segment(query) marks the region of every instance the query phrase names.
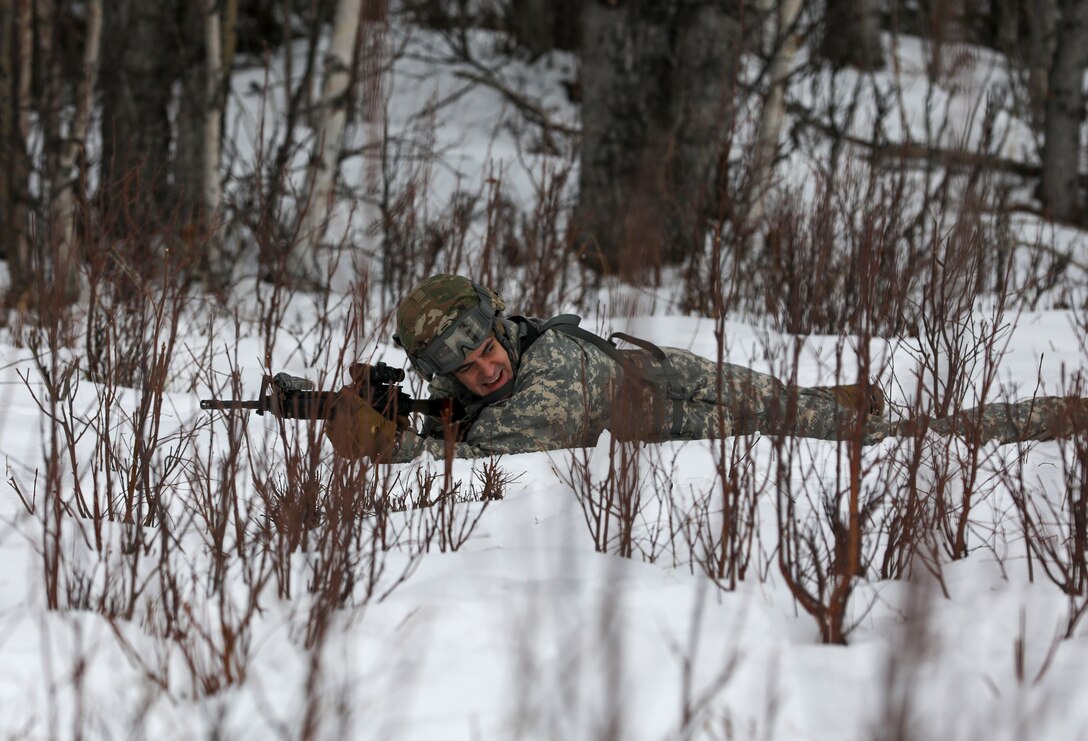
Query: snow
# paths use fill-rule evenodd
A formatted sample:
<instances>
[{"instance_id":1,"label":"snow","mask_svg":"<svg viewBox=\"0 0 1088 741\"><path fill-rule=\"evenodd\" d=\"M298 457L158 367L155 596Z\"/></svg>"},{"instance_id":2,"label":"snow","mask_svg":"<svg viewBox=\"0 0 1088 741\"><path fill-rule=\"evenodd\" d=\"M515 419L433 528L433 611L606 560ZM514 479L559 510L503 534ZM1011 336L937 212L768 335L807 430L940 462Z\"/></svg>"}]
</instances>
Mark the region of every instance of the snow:
<instances>
[{"instance_id":1,"label":"snow","mask_svg":"<svg viewBox=\"0 0 1088 741\"><path fill-rule=\"evenodd\" d=\"M1013 485L1022 481L1042 513L1061 508L1070 442L982 447L980 479L969 521L967 558L922 555L911 579L880 579L877 558L856 581L847 609L848 645L823 645L817 624L795 601L777 566L776 467L788 454L787 478L800 501L798 515L812 526L820 495L841 488L846 449L818 440L784 444L765 437L653 445L643 451L643 514L632 559L597 551L571 476L580 461L597 486L610 468L607 433L593 449L505 456L498 463L507 481L501 501L451 504L450 516L476 528L458 549L420 551L420 528L440 517L438 505L390 514L395 546L377 553L357 548L359 580L314 645L306 639L315 596L307 588L322 555L302 548L289 556L290 595L277 593L277 576L255 588L238 558L228 559L224 590L211 589L214 543L197 505L196 464L211 468L205 482L217 492L227 424L197 406L208 394L257 393L267 354L272 368L334 384L339 353L405 366L404 355L388 341L388 318L369 305L364 331L349 337L351 300L334 300L325 326L321 301L303 294L290 298L270 343L262 336L264 286L242 272L236 303L224 312L198 301L188 310L164 406L164 436L174 435L155 460L192 459L174 478L161 482L172 542L157 541L164 529L105 522L99 552L90 519L63 516L61 604L79 592L85 603L48 610L45 575L54 523L43 505L49 432L44 381L17 326L0 334L0 437L10 488L0 505L0 731L10 737L264 738L275 737L410 739L864 739L880 736L957 739L1088 738L1088 706L1076 699L1088 672L1088 626L1068 623L1086 597L1068 597L1027 556ZM521 152L521 136L498 124L506 105L495 92L476 89L440 114L435 144L449 168L435 168L427 197L440 209L456 188L475 188L500 161L505 185L525 199L537 161ZM732 590L706 577L682 536L669 537L679 515L701 502L721 520L716 462L721 452L738 455L759 500L751 566ZM1069 378L1088 369L1082 316L1045 303L1014 315L997 374L1003 395L1062 394ZM716 358L713 320L678 314L668 285L656 292L615 285L601 290L596 329L612 328ZM386 90L392 130L413 126L415 112L459 84L455 69L427 60L436 40L418 32ZM246 419L245 446L234 475L245 523L255 526L260 475L280 475L286 453L274 418ZM937 108L964 127L951 133L969 147L978 139L974 109L1002 63L980 51L936 94ZM729 317L724 359L766 371L780 372L797 340L744 317ZM572 60L559 54L530 65L515 60L500 68L504 78L567 124L578 123L558 84L572 75ZM856 339L814 335L801 339L796 379L811 385L851 381ZM870 351L893 408L914 398L919 353L909 338L873 339ZM925 45L901 38L899 49L911 138L925 139ZM902 491L903 477L893 468L911 446L890 440L864 451L865 491ZM1087 264L1083 233L1017 215L1011 227L1029 243L1037 237ZM139 391L126 390L113 405L108 431L129 451ZM108 472L90 433L77 443L80 481L102 484ZM373 255L364 209L339 204L348 242ZM444 463L429 459L391 467L393 492L406 493L420 472L442 475ZM75 413L94 417L104 388L83 377L73 391ZM304 423L289 424L288 440L321 446L321 473L332 475L332 449ZM467 495L488 462L457 460L449 474ZM1012 120L1005 146L1010 157L1029 152L1024 127ZM153 567L165 547L179 593L172 596ZM162 624L170 598L183 602L179 637ZM964 486L957 463L971 452L953 441L953 502ZM95 605L136 591L133 615ZM254 96L239 96L241 118L252 123L263 115ZM236 91L262 85L263 71L237 75ZM351 159L344 180L364 183L367 167ZM371 591L363 583L367 565L384 567ZM61 485L66 500L74 493L73 472L64 470ZM347 266L337 278L344 294L356 278ZM322 326L331 344L318 347L313 327ZM864 545L878 555L886 545L874 538ZM236 368L240 390L226 382Z\"/></svg>"}]
</instances>

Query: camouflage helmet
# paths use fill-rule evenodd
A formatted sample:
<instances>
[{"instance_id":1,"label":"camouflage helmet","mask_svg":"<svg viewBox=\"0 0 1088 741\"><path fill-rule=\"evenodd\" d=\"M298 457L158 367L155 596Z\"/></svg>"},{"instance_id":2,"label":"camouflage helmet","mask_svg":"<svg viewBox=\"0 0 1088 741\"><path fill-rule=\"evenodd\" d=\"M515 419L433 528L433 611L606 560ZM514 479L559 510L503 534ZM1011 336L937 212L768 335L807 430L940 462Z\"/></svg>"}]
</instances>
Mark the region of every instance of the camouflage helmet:
<instances>
[{"instance_id":1,"label":"camouflage helmet","mask_svg":"<svg viewBox=\"0 0 1088 741\"><path fill-rule=\"evenodd\" d=\"M435 374L450 374L461 364L465 355L478 347L493 330L496 320L505 308L505 303L496 293L462 276L441 274L427 278L414 287L398 306L394 339L407 353L412 364L428 378Z\"/></svg>"}]
</instances>

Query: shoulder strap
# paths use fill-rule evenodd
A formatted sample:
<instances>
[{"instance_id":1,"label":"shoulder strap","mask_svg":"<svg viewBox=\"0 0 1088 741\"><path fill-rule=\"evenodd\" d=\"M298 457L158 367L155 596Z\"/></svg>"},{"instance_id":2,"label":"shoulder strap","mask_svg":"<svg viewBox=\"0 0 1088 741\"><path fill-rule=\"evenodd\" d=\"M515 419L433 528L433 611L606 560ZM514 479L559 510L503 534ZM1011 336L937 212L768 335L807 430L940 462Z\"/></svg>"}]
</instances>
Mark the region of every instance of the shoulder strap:
<instances>
[{"instance_id":1,"label":"shoulder strap","mask_svg":"<svg viewBox=\"0 0 1088 741\"><path fill-rule=\"evenodd\" d=\"M506 318L519 327L519 331L517 339L519 354L521 354L539 338L540 331L533 322L521 315L513 315Z\"/></svg>"},{"instance_id":2,"label":"shoulder strap","mask_svg":"<svg viewBox=\"0 0 1088 741\"><path fill-rule=\"evenodd\" d=\"M581 318L573 314L563 314L549 319L541 328L541 332L550 329L555 329L573 337L589 342L623 366L627 365L628 361L611 339L606 340L598 335L580 327Z\"/></svg>"},{"instance_id":3,"label":"shoulder strap","mask_svg":"<svg viewBox=\"0 0 1088 741\"><path fill-rule=\"evenodd\" d=\"M592 343L618 360L620 359L612 351L618 352L614 345L600 337L579 327L581 317L574 314L560 314L543 322L539 327L524 316L516 315L508 318L523 328L519 340L519 351L523 354L543 333L552 329L556 329L566 334L574 336Z\"/></svg>"}]
</instances>

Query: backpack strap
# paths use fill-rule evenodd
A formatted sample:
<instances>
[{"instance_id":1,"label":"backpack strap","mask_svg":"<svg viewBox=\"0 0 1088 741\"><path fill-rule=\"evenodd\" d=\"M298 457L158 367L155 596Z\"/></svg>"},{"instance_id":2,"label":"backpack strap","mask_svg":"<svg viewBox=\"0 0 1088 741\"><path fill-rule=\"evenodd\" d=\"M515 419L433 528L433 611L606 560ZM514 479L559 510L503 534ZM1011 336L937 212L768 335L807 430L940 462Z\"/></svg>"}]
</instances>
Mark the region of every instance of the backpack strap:
<instances>
[{"instance_id":1,"label":"backpack strap","mask_svg":"<svg viewBox=\"0 0 1088 741\"><path fill-rule=\"evenodd\" d=\"M681 435L683 426L683 402L689 398L690 394L689 390L678 382L678 376L667 355L660 347L646 340L621 332L613 332L608 341L613 344L613 338L617 338L636 346L646 352L659 363L664 378L667 396L673 402L672 437L676 438Z\"/></svg>"},{"instance_id":2,"label":"backpack strap","mask_svg":"<svg viewBox=\"0 0 1088 741\"><path fill-rule=\"evenodd\" d=\"M557 327L561 329L566 326L577 327L581 320L579 316L572 314L562 314L551 318L542 323L539 327L532 321L523 316L517 315L508 318L519 326L518 350L522 355L544 332ZM593 335L597 340L602 339Z\"/></svg>"},{"instance_id":3,"label":"backpack strap","mask_svg":"<svg viewBox=\"0 0 1088 741\"><path fill-rule=\"evenodd\" d=\"M541 331L534 323L525 317L520 315L514 315L506 318L518 327L518 333L516 338L507 338L512 342L516 342L519 356L523 355L526 350L539 338Z\"/></svg>"}]
</instances>

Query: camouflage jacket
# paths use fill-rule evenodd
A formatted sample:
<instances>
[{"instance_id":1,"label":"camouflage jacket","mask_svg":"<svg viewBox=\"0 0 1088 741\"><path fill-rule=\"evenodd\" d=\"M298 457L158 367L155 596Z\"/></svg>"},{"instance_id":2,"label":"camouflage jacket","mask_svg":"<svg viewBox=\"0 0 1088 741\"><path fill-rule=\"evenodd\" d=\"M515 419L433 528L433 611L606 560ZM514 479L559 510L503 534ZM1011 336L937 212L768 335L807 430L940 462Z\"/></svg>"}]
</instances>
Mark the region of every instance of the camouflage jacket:
<instances>
[{"instance_id":1,"label":"camouflage jacket","mask_svg":"<svg viewBox=\"0 0 1088 741\"><path fill-rule=\"evenodd\" d=\"M672 393L660 372L651 383L642 383L642 374L622 370L616 360L591 343L553 328L542 333L520 358L515 347L511 360L516 375L513 394L481 409L461 442L452 443L454 457L478 457L593 445L605 428L621 437L635 435L648 440L701 439L759 431L835 440L851 414L824 389L789 389L774 377L732 364L720 364L678 348L662 348L671 365ZM447 441L404 430L393 460L400 462L414 459L425 451L443 459ZM430 386L432 397L458 397L467 402L464 389L448 378L436 377ZM632 362L659 371L642 350L631 352ZM505 319L508 336L524 335L526 328ZM866 432L874 440L886 436L882 428ZM543 320L529 319L538 328Z\"/></svg>"}]
</instances>

